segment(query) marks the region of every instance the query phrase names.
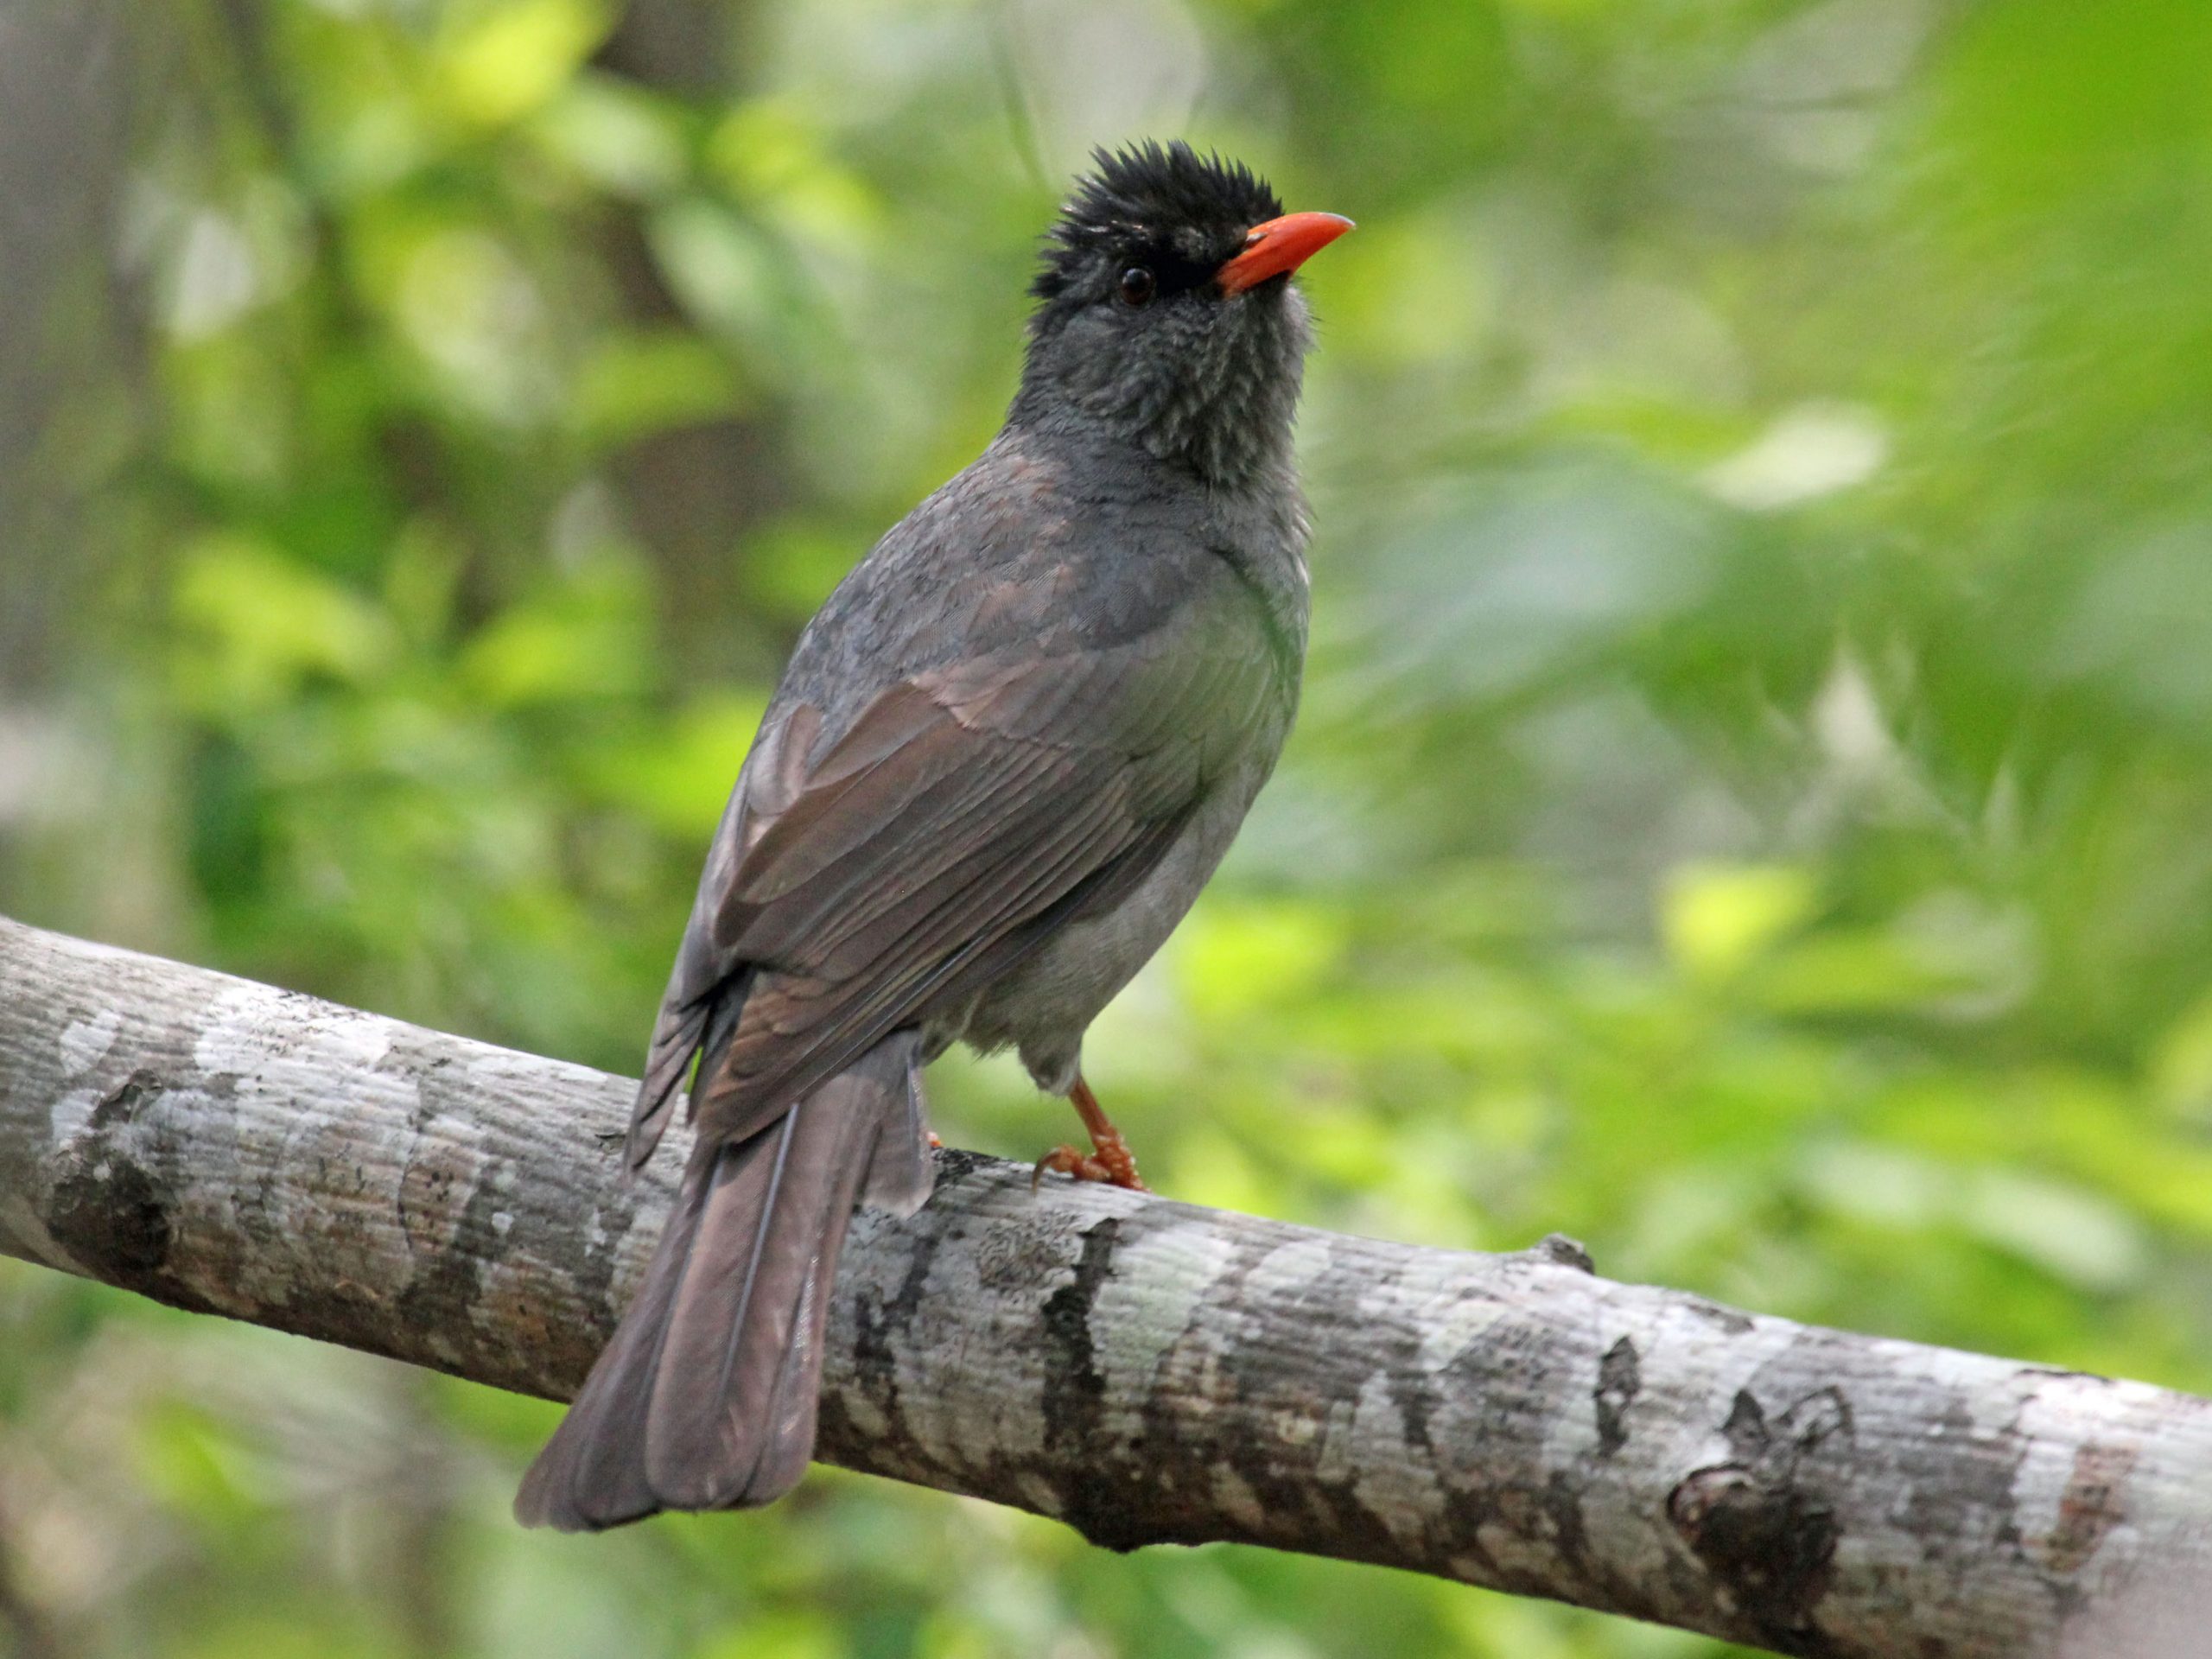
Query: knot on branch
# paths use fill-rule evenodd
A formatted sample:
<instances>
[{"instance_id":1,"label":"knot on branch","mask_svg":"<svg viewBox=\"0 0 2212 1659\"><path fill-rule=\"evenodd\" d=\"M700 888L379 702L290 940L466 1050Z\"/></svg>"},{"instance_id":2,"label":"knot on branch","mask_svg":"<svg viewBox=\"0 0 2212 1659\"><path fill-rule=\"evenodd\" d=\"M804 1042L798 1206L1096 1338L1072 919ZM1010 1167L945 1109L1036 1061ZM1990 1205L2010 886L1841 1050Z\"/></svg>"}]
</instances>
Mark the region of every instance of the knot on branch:
<instances>
[{"instance_id":1,"label":"knot on branch","mask_svg":"<svg viewBox=\"0 0 2212 1659\"><path fill-rule=\"evenodd\" d=\"M1521 1253L1523 1256L1548 1265L1563 1267L1593 1275L1596 1271L1593 1261L1586 1247L1579 1241L1563 1233L1554 1232L1546 1236Z\"/></svg>"},{"instance_id":2,"label":"knot on branch","mask_svg":"<svg viewBox=\"0 0 2212 1659\"><path fill-rule=\"evenodd\" d=\"M1668 1497L1667 1511L1675 1529L1733 1603L1769 1643L1804 1652L1801 1639L1815 1630L1815 1611L1827 1592L1840 1529L1834 1503L1807 1478L1806 1461L1825 1441L1852 1433L1851 1413L1840 1390L1829 1387L1805 1395L1771 1421L1749 1390L1738 1390L1723 1433L1731 1446L1730 1460L1699 1469L1680 1482Z\"/></svg>"}]
</instances>

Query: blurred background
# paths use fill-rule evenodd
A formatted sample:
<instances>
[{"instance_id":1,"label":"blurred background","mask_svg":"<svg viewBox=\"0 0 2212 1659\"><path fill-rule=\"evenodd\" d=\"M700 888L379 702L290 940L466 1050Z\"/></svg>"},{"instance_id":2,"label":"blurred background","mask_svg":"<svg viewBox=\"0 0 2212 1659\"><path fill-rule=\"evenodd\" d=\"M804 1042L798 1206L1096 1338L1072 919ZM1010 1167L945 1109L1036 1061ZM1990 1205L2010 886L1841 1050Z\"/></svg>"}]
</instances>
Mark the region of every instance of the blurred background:
<instances>
[{"instance_id":1,"label":"blurred background","mask_svg":"<svg viewBox=\"0 0 2212 1659\"><path fill-rule=\"evenodd\" d=\"M633 1071L709 830L794 631L872 539L988 439L1014 383L1033 242L1090 143L1179 134L1250 160L1298 207L1361 221L1305 279L1322 324L1300 436L1315 512L1316 639L1301 727L1230 862L1171 946L1095 1029L1089 1069L1160 1186L1181 1198L1444 1246L1511 1249L1556 1228L1586 1239L1602 1269L1784 1315L2212 1391L2212 11L2196 0L11 0L0 24L0 912L546 1053ZM1049 1522L828 1471L768 1514L666 1521L594 1541L517 1532L505 1505L554 1408L0 1263L0 1651L20 1656L626 1656L757 1659L1465 1655L1484 1659L1704 1659L1713 1643L1405 1577L1226 1548L1109 1556ZM1027 1159L1070 1127L1010 1065L946 1061L931 1081L947 1139Z\"/></svg>"}]
</instances>

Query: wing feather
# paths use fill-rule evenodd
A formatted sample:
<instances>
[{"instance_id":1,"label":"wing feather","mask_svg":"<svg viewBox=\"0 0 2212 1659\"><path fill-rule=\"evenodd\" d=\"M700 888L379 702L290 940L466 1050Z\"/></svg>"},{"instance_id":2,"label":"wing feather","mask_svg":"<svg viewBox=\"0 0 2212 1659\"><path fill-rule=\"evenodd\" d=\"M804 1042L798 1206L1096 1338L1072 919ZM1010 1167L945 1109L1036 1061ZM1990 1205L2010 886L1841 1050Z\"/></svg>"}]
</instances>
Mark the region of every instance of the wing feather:
<instances>
[{"instance_id":1,"label":"wing feather","mask_svg":"<svg viewBox=\"0 0 2212 1659\"><path fill-rule=\"evenodd\" d=\"M695 1049L705 1052L692 1103L702 1132L727 1141L748 1137L891 1032L916 1022L934 1002L972 991L1039 944L1054 918L1135 880L1156 861L1254 728L1253 709L1282 689L1257 627L1211 626L1201 606L1171 625L1102 646L988 654L904 678L879 693L840 731L804 702L774 710L748 760L714 847L664 1010L632 1135L632 1157L642 1160L667 1118L675 1084ZM742 1017L709 1018L735 998Z\"/></svg>"}]
</instances>

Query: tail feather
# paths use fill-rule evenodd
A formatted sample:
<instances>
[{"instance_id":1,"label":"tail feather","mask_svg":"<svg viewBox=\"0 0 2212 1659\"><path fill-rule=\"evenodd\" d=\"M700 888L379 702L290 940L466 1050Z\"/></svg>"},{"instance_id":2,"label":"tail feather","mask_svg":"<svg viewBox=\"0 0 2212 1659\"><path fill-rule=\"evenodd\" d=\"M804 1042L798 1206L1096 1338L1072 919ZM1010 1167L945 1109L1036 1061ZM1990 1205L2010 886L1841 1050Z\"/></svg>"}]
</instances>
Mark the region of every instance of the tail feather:
<instances>
[{"instance_id":1,"label":"tail feather","mask_svg":"<svg viewBox=\"0 0 2212 1659\"><path fill-rule=\"evenodd\" d=\"M655 1513L663 1506L645 1480L645 1415L635 1405L649 1397L666 1329L669 1312L696 1236L707 1188L705 1183L686 1180L636 1296L556 1433L525 1474L514 1506L517 1519L526 1526L548 1525L567 1532L613 1527Z\"/></svg>"},{"instance_id":2,"label":"tail feather","mask_svg":"<svg viewBox=\"0 0 2212 1659\"><path fill-rule=\"evenodd\" d=\"M931 1137L918 1051L908 1062L899 1098L893 1102L871 1157L860 1196L862 1203L902 1217L912 1216L929 1198L933 1187L935 1166L931 1154Z\"/></svg>"},{"instance_id":3,"label":"tail feather","mask_svg":"<svg viewBox=\"0 0 2212 1659\"><path fill-rule=\"evenodd\" d=\"M661 1510L746 1507L771 1502L798 1481L812 1452L829 1296L841 1247L861 1186L912 1196L916 1159L927 1174L926 1130L919 1113L918 1037L907 1031L892 1036L770 1126L741 1143L695 1150L679 1198L637 1297L559 1428L524 1479L515 1509L522 1522L576 1531L618 1525Z\"/></svg>"},{"instance_id":4,"label":"tail feather","mask_svg":"<svg viewBox=\"0 0 2212 1659\"><path fill-rule=\"evenodd\" d=\"M804 1340L798 1321L817 1264L836 1259L871 1143L881 1128L880 1094L849 1074L835 1079L757 1138L768 1143L723 1155L674 1308L648 1411L646 1471L649 1483L673 1507L696 1509L765 1502L780 1492L757 1489L757 1469L780 1428L771 1412L784 1359ZM843 1098L864 1091L872 1096L864 1103ZM803 1424L810 1447L811 1415Z\"/></svg>"},{"instance_id":5,"label":"tail feather","mask_svg":"<svg viewBox=\"0 0 2212 1659\"><path fill-rule=\"evenodd\" d=\"M827 1313L835 1269L835 1257L819 1257L803 1286L791 1340L779 1365L766 1414L767 1435L753 1484L754 1489L772 1495L789 1491L804 1477L816 1440Z\"/></svg>"}]
</instances>

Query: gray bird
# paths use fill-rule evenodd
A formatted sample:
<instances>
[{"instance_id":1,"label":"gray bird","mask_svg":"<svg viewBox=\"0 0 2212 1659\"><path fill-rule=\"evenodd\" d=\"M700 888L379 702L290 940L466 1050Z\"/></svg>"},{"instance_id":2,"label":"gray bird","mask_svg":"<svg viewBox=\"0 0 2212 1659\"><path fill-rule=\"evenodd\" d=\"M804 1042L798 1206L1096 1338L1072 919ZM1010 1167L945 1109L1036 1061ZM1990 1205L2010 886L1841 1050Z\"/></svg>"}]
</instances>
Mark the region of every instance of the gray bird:
<instances>
[{"instance_id":1,"label":"gray bird","mask_svg":"<svg viewBox=\"0 0 2212 1659\"><path fill-rule=\"evenodd\" d=\"M855 1203L910 1213L928 1197L933 1172L919 1068L958 1039L985 1052L1013 1046L1041 1090L1071 1096L1092 1134L1092 1153L1059 1147L1039 1167L1136 1186L1135 1164L1080 1077L1081 1041L1090 1021L1162 944L1215 869L1279 755L1295 709L1307 631L1306 519L1294 469L1291 431L1310 327L1289 273L1351 225L1333 214L1288 214L1252 172L1174 143L1098 152L1046 242L1021 381L1002 430L977 460L899 524L845 579L803 632L737 781L709 855L653 1036L626 1149L632 1170L653 1154L688 1071L696 1140L676 1205L639 1294L517 1497L519 1520L570 1530L608 1528L662 1510L757 1506L790 1490L812 1455L827 1297Z\"/></svg>"}]
</instances>

